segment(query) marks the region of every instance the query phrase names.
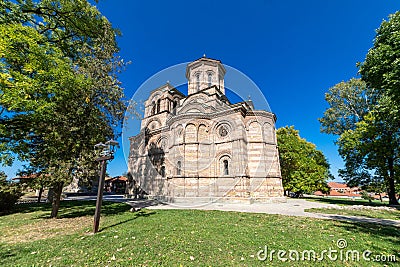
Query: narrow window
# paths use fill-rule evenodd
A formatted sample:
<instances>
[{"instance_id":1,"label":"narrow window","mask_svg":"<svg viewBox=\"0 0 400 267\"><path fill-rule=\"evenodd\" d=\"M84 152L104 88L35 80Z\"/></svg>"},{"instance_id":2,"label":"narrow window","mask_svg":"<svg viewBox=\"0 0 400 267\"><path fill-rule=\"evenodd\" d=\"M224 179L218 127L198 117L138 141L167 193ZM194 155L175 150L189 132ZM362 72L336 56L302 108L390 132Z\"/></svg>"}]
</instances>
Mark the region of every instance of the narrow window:
<instances>
[{"instance_id":1,"label":"narrow window","mask_svg":"<svg viewBox=\"0 0 400 267\"><path fill-rule=\"evenodd\" d=\"M160 98L157 102L157 113L161 112L160 111L160 107L161 101Z\"/></svg>"},{"instance_id":2,"label":"narrow window","mask_svg":"<svg viewBox=\"0 0 400 267\"><path fill-rule=\"evenodd\" d=\"M165 172L165 166L162 166L161 169L161 176L164 177L165 177L166 173Z\"/></svg>"},{"instance_id":3,"label":"narrow window","mask_svg":"<svg viewBox=\"0 0 400 267\"><path fill-rule=\"evenodd\" d=\"M209 88L212 84L212 73L209 73L208 76L208 86Z\"/></svg>"},{"instance_id":4,"label":"narrow window","mask_svg":"<svg viewBox=\"0 0 400 267\"><path fill-rule=\"evenodd\" d=\"M200 75L199 72L196 76L196 87L198 91L200 88Z\"/></svg>"},{"instance_id":5,"label":"narrow window","mask_svg":"<svg viewBox=\"0 0 400 267\"><path fill-rule=\"evenodd\" d=\"M176 112L177 106L177 101L174 101L173 104L173 113L175 116Z\"/></svg>"},{"instance_id":6,"label":"narrow window","mask_svg":"<svg viewBox=\"0 0 400 267\"><path fill-rule=\"evenodd\" d=\"M229 165L228 160L224 160L223 162L224 168L224 175L229 175Z\"/></svg>"},{"instance_id":7,"label":"narrow window","mask_svg":"<svg viewBox=\"0 0 400 267\"><path fill-rule=\"evenodd\" d=\"M155 102L153 100L152 104L152 108L151 115L154 115L155 114L156 106Z\"/></svg>"},{"instance_id":8,"label":"narrow window","mask_svg":"<svg viewBox=\"0 0 400 267\"><path fill-rule=\"evenodd\" d=\"M181 175L181 161L178 161L177 164L177 175Z\"/></svg>"}]
</instances>

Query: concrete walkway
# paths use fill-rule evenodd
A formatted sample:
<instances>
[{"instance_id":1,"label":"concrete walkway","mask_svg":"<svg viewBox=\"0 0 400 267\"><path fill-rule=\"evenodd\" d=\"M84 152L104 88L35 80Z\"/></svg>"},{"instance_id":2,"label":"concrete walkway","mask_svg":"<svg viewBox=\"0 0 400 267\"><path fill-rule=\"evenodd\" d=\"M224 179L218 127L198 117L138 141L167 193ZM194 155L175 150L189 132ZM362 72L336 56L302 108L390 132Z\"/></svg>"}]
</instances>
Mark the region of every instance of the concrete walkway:
<instances>
[{"instance_id":1,"label":"concrete walkway","mask_svg":"<svg viewBox=\"0 0 400 267\"><path fill-rule=\"evenodd\" d=\"M243 212L258 213L277 214L291 216L299 216L315 218L357 222L372 223L397 227L400 227L400 220L380 219L357 216L326 214L306 212L303 210L313 208L334 208L339 206L335 204L328 204L304 200L305 199L287 199L287 203L260 204L262 203L245 204L237 203L208 203L195 205L186 203L179 204L161 203L153 200L137 201L128 201L126 202L135 208L162 209L187 209L210 210L232 211Z\"/></svg>"}]
</instances>

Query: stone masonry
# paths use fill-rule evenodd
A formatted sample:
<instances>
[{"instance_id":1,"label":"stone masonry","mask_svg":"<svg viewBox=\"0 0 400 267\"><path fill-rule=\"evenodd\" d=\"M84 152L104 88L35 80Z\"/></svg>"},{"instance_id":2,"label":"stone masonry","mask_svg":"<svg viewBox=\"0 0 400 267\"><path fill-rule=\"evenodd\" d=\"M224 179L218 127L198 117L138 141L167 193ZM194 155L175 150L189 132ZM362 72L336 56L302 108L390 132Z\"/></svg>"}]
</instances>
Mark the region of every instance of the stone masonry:
<instances>
[{"instance_id":1,"label":"stone masonry","mask_svg":"<svg viewBox=\"0 0 400 267\"><path fill-rule=\"evenodd\" d=\"M284 201L275 130L276 117L273 113L262 110L255 110L251 100L233 104L225 96L224 77L226 70L219 60L203 57L187 65L186 76L188 80L188 96L184 95L168 83L152 91L145 104L145 111L139 134L130 138L130 153L128 170L130 174L130 194L137 185L151 196L160 200L172 202L244 201L271 202Z\"/></svg>"}]
</instances>

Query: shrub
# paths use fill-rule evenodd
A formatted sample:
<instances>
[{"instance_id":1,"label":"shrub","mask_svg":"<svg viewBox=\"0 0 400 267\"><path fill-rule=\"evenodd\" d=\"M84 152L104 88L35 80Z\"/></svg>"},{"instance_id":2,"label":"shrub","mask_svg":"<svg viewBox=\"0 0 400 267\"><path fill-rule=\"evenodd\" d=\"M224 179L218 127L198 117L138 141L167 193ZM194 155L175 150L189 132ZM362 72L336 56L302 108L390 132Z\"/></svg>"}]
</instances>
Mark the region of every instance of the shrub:
<instances>
[{"instance_id":1,"label":"shrub","mask_svg":"<svg viewBox=\"0 0 400 267\"><path fill-rule=\"evenodd\" d=\"M18 184L12 183L6 180L6 176L4 172L0 172L0 213L3 213L12 209L17 201L22 196L22 192L21 188Z\"/></svg>"},{"instance_id":2,"label":"shrub","mask_svg":"<svg viewBox=\"0 0 400 267\"><path fill-rule=\"evenodd\" d=\"M366 191L362 191L361 194L361 198L369 201L370 204L374 198Z\"/></svg>"}]
</instances>

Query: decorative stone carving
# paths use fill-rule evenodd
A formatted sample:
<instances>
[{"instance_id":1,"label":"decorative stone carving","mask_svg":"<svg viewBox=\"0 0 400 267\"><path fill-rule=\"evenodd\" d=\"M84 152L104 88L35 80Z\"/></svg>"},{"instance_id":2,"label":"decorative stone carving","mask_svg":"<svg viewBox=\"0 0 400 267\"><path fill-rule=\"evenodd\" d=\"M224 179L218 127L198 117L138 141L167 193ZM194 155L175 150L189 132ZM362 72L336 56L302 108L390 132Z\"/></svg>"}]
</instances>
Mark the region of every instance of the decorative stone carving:
<instances>
[{"instance_id":1,"label":"decorative stone carving","mask_svg":"<svg viewBox=\"0 0 400 267\"><path fill-rule=\"evenodd\" d=\"M245 101L238 104L231 104L225 95L224 82L225 69L220 61L203 57L187 65L186 75L189 80L187 97L168 84L153 90L145 104L145 115L141 124L141 132L136 136L130 138L131 144L128 169L137 184L150 195L161 200L176 202L183 201L193 201L198 202L224 200L265 201L263 202L284 201L283 192L275 134L275 114L261 110L255 110ZM153 104L161 103L153 113Z\"/></svg>"}]
</instances>

